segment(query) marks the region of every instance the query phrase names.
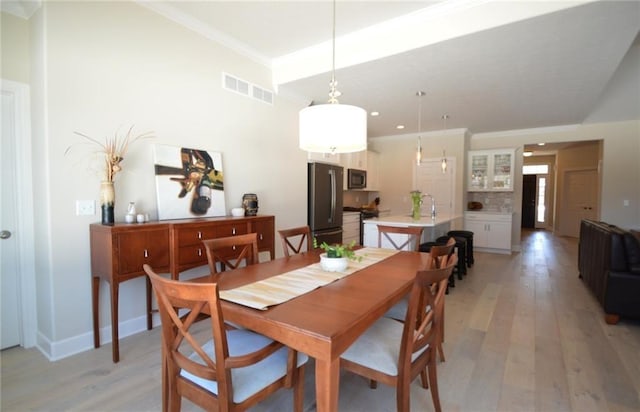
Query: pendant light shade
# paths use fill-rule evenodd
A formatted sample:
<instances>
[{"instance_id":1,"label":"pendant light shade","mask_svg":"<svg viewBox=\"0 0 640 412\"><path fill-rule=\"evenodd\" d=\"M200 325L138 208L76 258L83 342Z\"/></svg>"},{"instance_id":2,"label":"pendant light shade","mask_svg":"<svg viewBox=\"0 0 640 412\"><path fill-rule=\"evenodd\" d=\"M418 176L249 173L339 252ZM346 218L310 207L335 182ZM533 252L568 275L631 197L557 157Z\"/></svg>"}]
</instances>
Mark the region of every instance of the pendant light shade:
<instances>
[{"instance_id":1,"label":"pendant light shade","mask_svg":"<svg viewBox=\"0 0 640 412\"><path fill-rule=\"evenodd\" d=\"M367 114L365 110L355 106L335 103L310 106L299 111L299 144L301 149L312 152L333 153L346 153L367 150Z\"/></svg>"},{"instance_id":2,"label":"pendant light shade","mask_svg":"<svg viewBox=\"0 0 640 412\"><path fill-rule=\"evenodd\" d=\"M310 152L333 153L347 153L367 150L367 114L365 110L355 106L339 104L337 99L341 94L336 88L337 83L335 79L335 29L336 1L334 0L333 5L332 67L332 77L330 83L329 103L309 106L299 112L299 148Z\"/></svg>"}]
</instances>

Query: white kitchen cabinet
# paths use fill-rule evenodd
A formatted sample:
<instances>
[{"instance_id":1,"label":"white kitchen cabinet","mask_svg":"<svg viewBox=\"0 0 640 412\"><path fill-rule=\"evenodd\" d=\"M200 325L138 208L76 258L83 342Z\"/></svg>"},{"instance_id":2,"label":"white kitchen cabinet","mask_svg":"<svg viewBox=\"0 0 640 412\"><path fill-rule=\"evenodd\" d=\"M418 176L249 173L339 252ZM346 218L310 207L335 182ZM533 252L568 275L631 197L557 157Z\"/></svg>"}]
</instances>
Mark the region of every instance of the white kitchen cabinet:
<instances>
[{"instance_id":1,"label":"white kitchen cabinet","mask_svg":"<svg viewBox=\"0 0 640 412\"><path fill-rule=\"evenodd\" d=\"M334 164L341 165L341 155L338 153L333 153L335 154L328 153L308 152L308 162L317 162ZM346 175L346 169L345 171L345 177Z\"/></svg>"},{"instance_id":2,"label":"white kitchen cabinet","mask_svg":"<svg viewBox=\"0 0 640 412\"><path fill-rule=\"evenodd\" d=\"M347 153L341 155L342 160L342 164L345 170L349 168L363 170L367 170L367 151L361 151L357 152Z\"/></svg>"},{"instance_id":3,"label":"white kitchen cabinet","mask_svg":"<svg viewBox=\"0 0 640 412\"><path fill-rule=\"evenodd\" d=\"M361 152L345 153L341 154L341 164L344 169L344 190L348 190L348 169L352 169L365 170L367 173L367 182L365 191L379 191L379 155L377 152L369 151L359 151Z\"/></svg>"},{"instance_id":4,"label":"white kitchen cabinet","mask_svg":"<svg viewBox=\"0 0 640 412\"><path fill-rule=\"evenodd\" d=\"M343 237L342 244L349 244L355 240L356 244L360 244L360 212L343 212Z\"/></svg>"},{"instance_id":5,"label":"white kitchen cabinet","mask_svg":"<svg viewBox=\"0 0 640 412\"><path fill-rule=\"evenodd\" d=\"M473 241L474 249L491 252L502 253L511 253L511 237L512 217L511 213L470 212L469 212L466 212L464 216L464 229L474 233Z\"/></svg>"},{"instance_id":6,"label":"white kitchen cabinet","mask_svg":"<svg viewBox=\"0 0 640 412\"><path fill-rule=\"evenodd\" d=\"M379 191L379 153L372 151L367 151L367 185L366 189L369 191Z\"/></svg>"},{"instance_id":7,"label":"white kitchen cabinet","mask_svg":"<svg viewBox=\"0 0 640 412\"><path fill-rule=\"evenodd\" d=\"M497 149L495 150L469 151L468 156L469 167L468 172L468 191L513 191L514 179L515 149Z\"/></svg>"}]
</instances>

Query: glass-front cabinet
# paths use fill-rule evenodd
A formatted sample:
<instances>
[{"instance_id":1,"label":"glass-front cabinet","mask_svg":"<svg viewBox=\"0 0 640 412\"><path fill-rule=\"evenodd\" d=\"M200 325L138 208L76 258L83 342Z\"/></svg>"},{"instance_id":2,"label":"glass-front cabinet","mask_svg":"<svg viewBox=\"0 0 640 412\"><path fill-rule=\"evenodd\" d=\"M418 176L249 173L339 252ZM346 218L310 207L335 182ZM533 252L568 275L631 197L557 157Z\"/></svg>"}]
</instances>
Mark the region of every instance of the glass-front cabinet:
<instances>
[{"instance_id":1,"label":"glass-front cabinet","mask_svg":"<svg viewBox=\"0 0 640 412\"><path fill-rule=\"evenodd\" d=\"M469 165L469 169L468 191L513 191L515 153L515 149L496 149L494 150L469 151L468 155Z\"/></svg>"}]
</instances>

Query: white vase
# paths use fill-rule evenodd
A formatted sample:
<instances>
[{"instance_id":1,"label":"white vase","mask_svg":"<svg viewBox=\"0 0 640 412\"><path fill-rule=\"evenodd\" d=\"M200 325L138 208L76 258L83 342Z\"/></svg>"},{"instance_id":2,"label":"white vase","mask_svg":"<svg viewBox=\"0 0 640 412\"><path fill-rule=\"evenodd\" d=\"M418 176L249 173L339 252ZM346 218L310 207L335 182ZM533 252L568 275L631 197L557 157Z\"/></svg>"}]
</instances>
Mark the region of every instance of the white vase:
<instances>
[{"instance_id":1,"label":"white vase","mask_svg":"<svg viewBox=\"0 0 640 412\"><path fill-rule=\"evenodd\" d=\"M321 261L320 262L322 269L328 272L342 272L346 270L348 266L348 258L344 257L336 258L331 258L327 257L326 253L322 253L320 256Z\"/></svg>"}]
</instances>

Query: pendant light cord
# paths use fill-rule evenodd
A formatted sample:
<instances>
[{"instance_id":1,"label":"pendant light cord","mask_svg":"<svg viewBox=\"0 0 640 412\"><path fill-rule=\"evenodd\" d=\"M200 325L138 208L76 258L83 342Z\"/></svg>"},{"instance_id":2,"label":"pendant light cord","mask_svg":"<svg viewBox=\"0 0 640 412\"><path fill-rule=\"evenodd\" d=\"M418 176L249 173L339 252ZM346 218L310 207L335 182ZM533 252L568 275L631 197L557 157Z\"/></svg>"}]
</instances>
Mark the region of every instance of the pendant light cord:
<instances>
[{"instance_id":1,"label":"pendant light cord","mask_svg":"<svg viewBox=\"0 0 640 412\"><path fill-rule=\"evenodd\" d=\"M328 103L333 104L339 103L337 99L341 94L337 89L337 82L335 79L335 61L336 27L336 0L333 0L333 11L332 40L332 75L330 83L330 88L329 97Z\"/></svg>"}]
</instances>

